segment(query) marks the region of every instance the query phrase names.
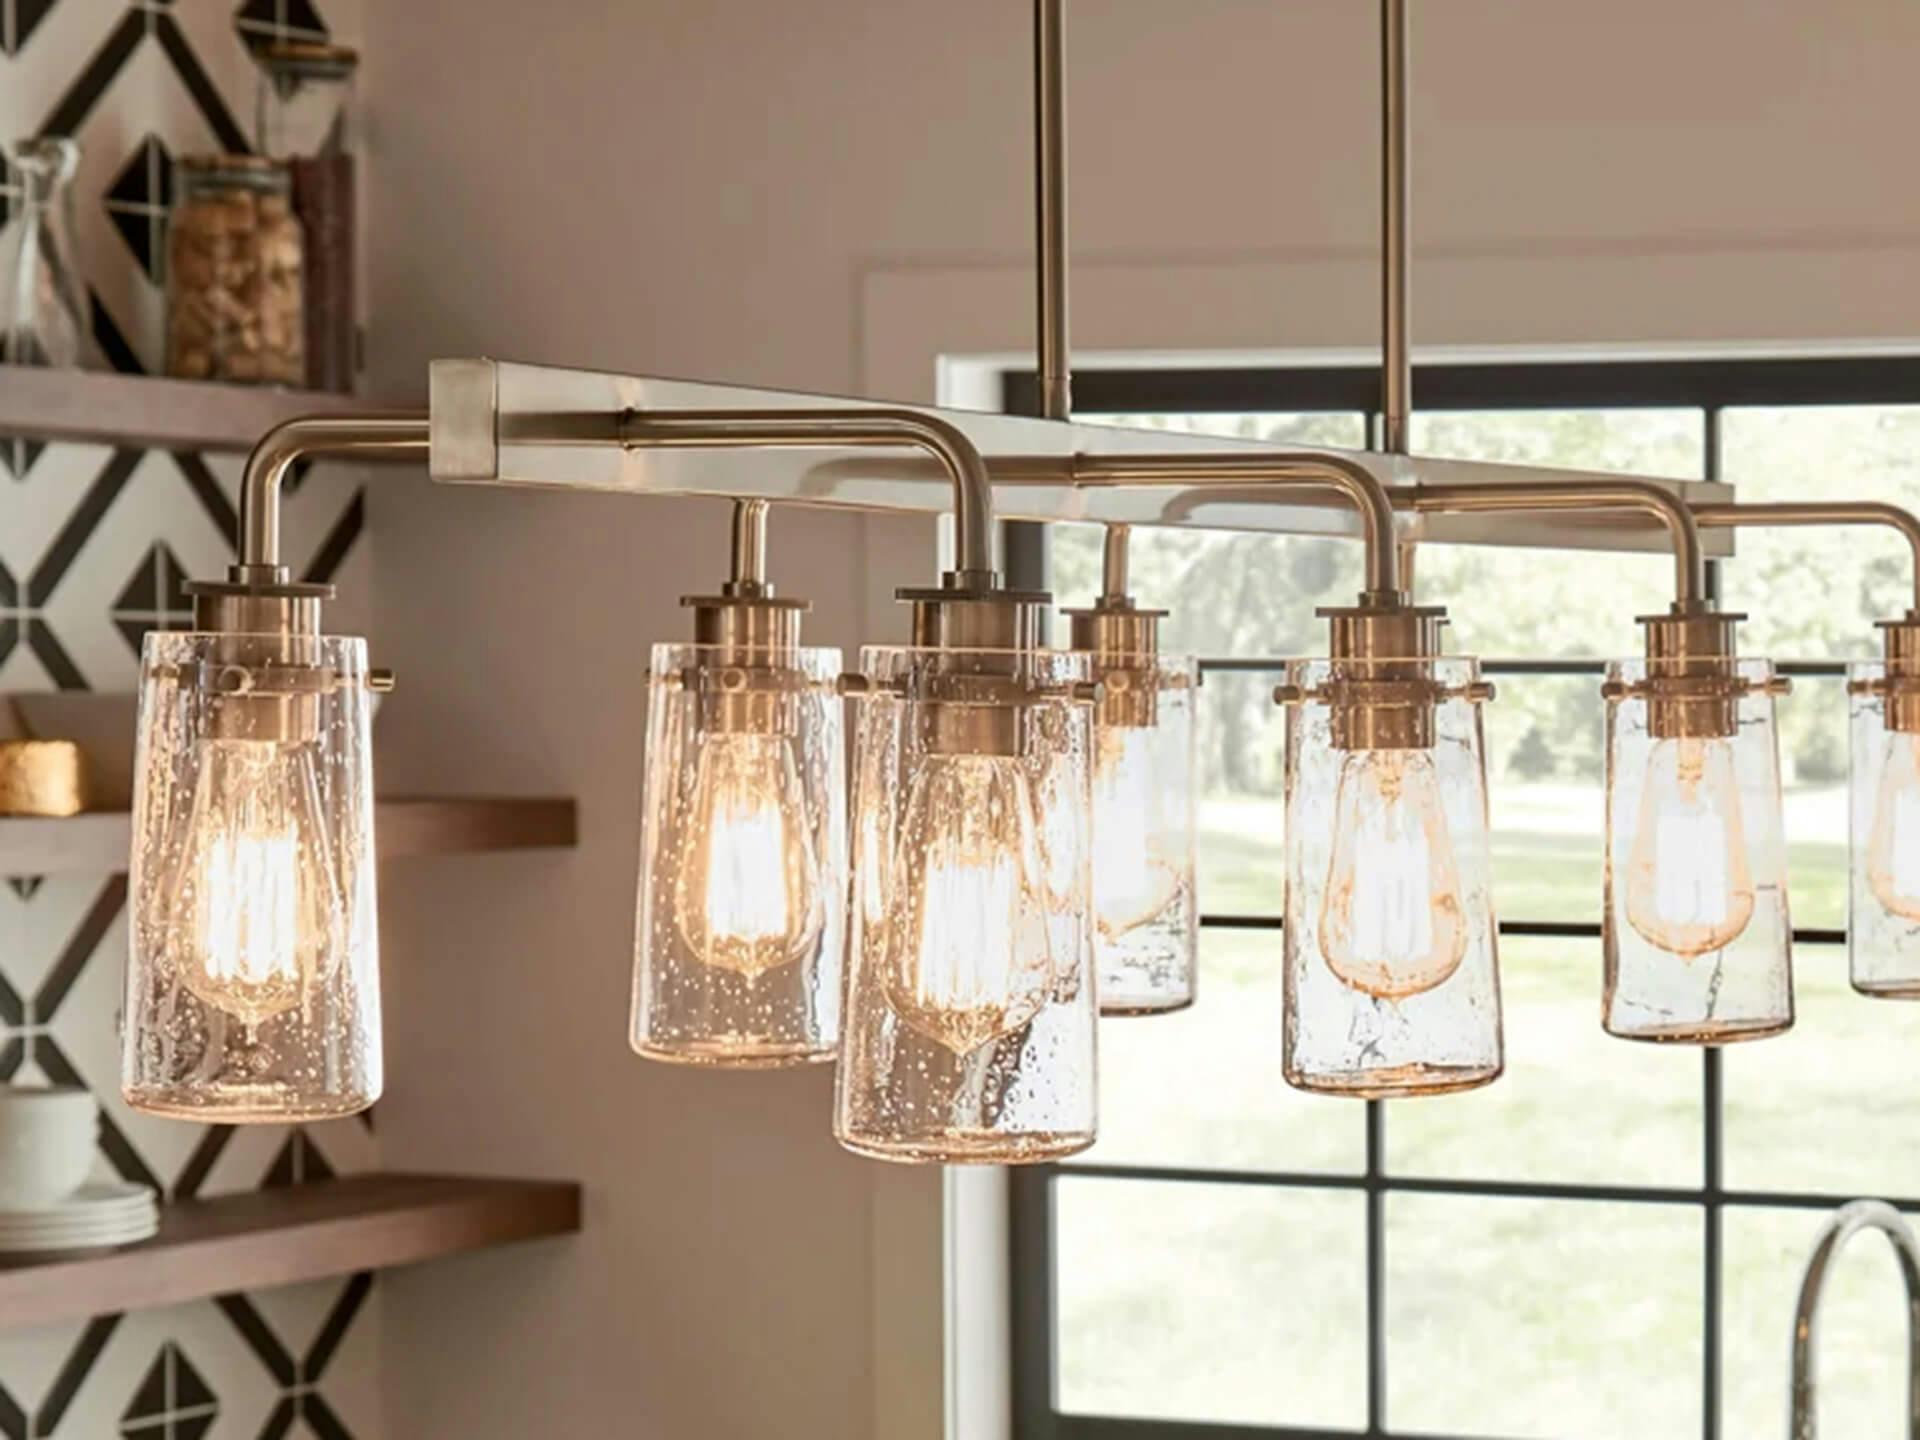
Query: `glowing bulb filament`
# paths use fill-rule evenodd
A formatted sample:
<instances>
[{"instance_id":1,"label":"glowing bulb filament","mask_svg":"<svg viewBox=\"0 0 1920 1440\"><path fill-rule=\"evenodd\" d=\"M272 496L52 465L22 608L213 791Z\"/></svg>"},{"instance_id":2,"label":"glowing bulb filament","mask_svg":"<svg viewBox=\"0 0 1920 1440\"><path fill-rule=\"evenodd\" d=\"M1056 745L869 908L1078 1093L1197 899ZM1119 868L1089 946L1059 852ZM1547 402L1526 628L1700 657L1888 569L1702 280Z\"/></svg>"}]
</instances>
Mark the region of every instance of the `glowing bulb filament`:
<instances>
[{"instance_id":1,"label":"glowing bulb filament","mask_svg":"<svg viewBox=\"0 0 1920 1440\"><path fill-rule=\"evenodd\" d=\"M201 876L208 894L198 913L200 932L196 938L206 980L215 985L263 985L297 979L297 839L289 832L254 835L221 834L209 844Z\"/></svg>"},{"instance_id":2,"label":"glowing bulb filament","mask_svg":"<svg viewBox=\"0 0 1920 1440\"><path fill-rule=\"evenodd\" d=\"M1430 752L1419 750L1354 751L1344 759L1336 796L1334 843L1319 928L1320 944L1329 969L1350 987L1380 998L1397 999L1433 989L1451 977L1465 957L1468 937L1458 871Z\"/></svg>"},{"instance_id":3,"label":"glowing bulb filament","mask_svg":"<svg viewBox=\"0 0 1920 1440\"><path fill-rule=\"evenodd\" d=\"M1101 728L1097 733L1093 805L1093 882L1096 916L1101 937L1109 942L1159 918L1182 895L1184 867L1164 853L1152 761L1153 730L1145 728Z\"/></svg>"},{"instance_id":4,"label":"glowing bulb filament","mask_svg":"<svg viewBox=\"0 0 1920 1440\"><path fill-rule=\"evenodd\" d=\"M181 980L200 999L253 1026L295 1007L317 978L331 973L343 946L344 906L331 855L310 748L266 741L208 741L197 778L182 867L174 883L174 923Z\"/></svg>"},{"instance_id":5,"label":"glowing bulb filament","mask_svg":"<svg viewBox=\"0 0 1920 1440\"><path fill-rule=\"evenodd\" d=\"M1044 863L1037 838L1030 787L1017 759L1002 756L936 755L926 759L912 781L895 857L885 942L889 950L884 971L890 1003L907 1025L961 1055L1019 1029L1039 1014L1052 988Z\"/></svg>"},{"instance_id":6,"label":"glowing bulb filament","mask_svg":"<svg viewBox=\"0 0 1920 1440\"><path fill-rule=\"evenodd\" d=\"M1920 734L1889 733L1886 756L1876 797L1867 853L1867 879L1873 895L1886 910L1907 920L1920 921Z\"/></svg>"},{"instance_id":7,"label":"glowing bulb filament","mask_svg":"<svg viewBox=\"0 0 1920 1440\"><path fill-rule=\"evenodd\" d=\"M755 976L805 956L817 941L825 920L820 868L792 744L780 734L717 732L704 737L692 794L687 849L675 891L675 915L682 935L702 963Z\"/></svg>"},{"instance_id":8,"label":"glowing bulb filament","mask_svg":"<svg viewBox=\"0 0 1920 1440\"><path fill-rule=\"evenodd\" d=\"M1627 918L1634 929L1656 947L1688 959L1725 947L1744 931L1754 912L1755 898L1731 747L1728 740L1683 738L1657 741L1650 752L1627 874Z\"/></svg>"}]
</instances>

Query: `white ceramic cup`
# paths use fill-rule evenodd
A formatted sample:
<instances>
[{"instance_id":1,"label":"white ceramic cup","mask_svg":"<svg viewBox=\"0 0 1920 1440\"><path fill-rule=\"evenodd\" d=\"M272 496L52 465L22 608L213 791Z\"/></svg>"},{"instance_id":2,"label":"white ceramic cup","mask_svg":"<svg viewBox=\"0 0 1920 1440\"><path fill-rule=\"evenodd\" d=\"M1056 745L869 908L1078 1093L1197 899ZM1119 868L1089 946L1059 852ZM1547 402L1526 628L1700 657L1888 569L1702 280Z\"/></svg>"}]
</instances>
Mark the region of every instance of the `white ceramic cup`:
<instances>
[{"instance_id":1,"label":"white ceramic cup","mask_svg":"<svg viewBox=\"0 0 1920 1440\"><path fill-rule=\"evenodd\" d=\"M0 1086L0 1211L50 1207L71 1196L86 1182L94 1160L99 1124L98 1104L91 1092L79 1087Z\"/></svg>"}]
</instances>

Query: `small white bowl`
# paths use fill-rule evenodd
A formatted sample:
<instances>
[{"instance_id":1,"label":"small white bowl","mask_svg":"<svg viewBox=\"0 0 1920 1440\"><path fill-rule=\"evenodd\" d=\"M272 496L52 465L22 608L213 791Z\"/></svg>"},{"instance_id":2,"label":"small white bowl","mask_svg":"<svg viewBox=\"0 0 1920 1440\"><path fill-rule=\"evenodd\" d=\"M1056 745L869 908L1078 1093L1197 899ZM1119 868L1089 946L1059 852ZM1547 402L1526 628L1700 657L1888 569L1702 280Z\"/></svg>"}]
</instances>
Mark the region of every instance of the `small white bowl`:
<instances>
[{"instance_id":1,"label":"small white bowl","mask_svg":"<svg viewBox=\"0 0 1920 1440\"><path fill-rule=\"evenodd\" d=\"M91 1092L81 1087L0 1086L0 1210L34 1209L55 1204L73 1195L85 1182L93 1166L98 1134L98 1104Z\"/></svg>"}]
</instances>

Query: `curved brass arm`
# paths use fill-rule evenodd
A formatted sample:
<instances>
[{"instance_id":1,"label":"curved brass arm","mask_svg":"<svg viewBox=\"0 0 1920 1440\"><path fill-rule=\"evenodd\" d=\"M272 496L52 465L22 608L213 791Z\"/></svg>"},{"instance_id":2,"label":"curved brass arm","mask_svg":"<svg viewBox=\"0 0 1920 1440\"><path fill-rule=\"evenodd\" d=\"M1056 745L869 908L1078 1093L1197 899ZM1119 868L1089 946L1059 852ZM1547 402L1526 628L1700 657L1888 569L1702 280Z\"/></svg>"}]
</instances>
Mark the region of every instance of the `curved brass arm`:
<instances>
[{"instance_id":1,"label":"curved brass arm","mask_svg":"<svg viewBox=\"0 0 1920 1440\"><path fill-rule=\"evenodd\" d=\"M297 460L318 455L426 453L429 442L428 416L423 412L304 417L283 422L266 433L249 454L244 471L240 504L240 550L235 579L271 584L286 578L280 559L280 500L283 478Z\"/></svg>"},{"instance_id":2,"label":"curved brass arm","mask_svg":"<svg viewBox=\"0 0 1920 1440\"><path fill-rule=\"evenodd\" d=\"M1675 613L1699 610L1706 605L1706 566L1695 512L1671 492L1651 482L1624 480L1600 482L1575 481L1476 486L1419 486L1395 495L1417 513L1467 513L1586 510L1628 508L1652 514L1668 528L1675 555Z\"/></svg>"},{"instance_id":3,"label":"curved brass arm","mask_svg":"<svg viewBox=\"0 0 1920 1440\"><path fill-rule=\"evenodd\" d=\"M1221 488L1239 485L1338 491L1352 502L1361 516L1367 590L1371 596L1398 597L1401 593L1393 501L1388 488L1364 466L1339 456L1285 452L1263 455L1204 454L1189 456L1076 456L1072 480L1079 486L1194 484Z\"/></svg>"},{"instance_id":4,"label":"curved brass arm","mask_svg":"<svg viewBox=\"0 0 1920 1440\"><path fill-rule=\"evenodd\" d=\"M620 442L628 447L709 448L768 446L815 447L901 447L921 449L940 461L952 478L954 491L956 583L962 589L993 588L998 573L993 559L994 507L986 463L970 440L952 424L935 416L906 408L703 411L630 411L621 419Z\"/></svg>"},{"instance_id":5,"label":"curved brass arm","mask_svg":"<svg viewBox=\"0 0 1920 1440\"><path fill-rule=\"evenodd\" d=\"M1912 557L1914 592L1913 610L1920 614L1920 517L1903 508L1883 502L1774 502L1711 504L1692 507L1696 522L1705 527L1852 525L1877 525L1895 529L1906 540Z\"/></svg>"}]
</instances>

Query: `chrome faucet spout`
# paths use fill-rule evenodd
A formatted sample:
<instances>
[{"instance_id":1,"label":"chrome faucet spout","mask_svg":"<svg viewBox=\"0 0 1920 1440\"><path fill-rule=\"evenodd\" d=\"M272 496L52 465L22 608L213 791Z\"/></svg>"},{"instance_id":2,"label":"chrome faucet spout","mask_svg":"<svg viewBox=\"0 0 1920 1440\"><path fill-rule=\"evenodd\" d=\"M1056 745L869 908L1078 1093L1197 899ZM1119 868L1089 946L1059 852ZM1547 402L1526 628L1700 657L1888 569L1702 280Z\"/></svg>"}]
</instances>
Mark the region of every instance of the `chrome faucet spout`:
<instances>
[{"instance_id":1,"label":"chrome faucet spout","mask_svg":"<svg viewBox=\"0 0 1920 1440\"><path fill-rule=\"evenodd\" d=\"M1825 1227L1809 1259L1799 1292L1792 1340L1790 1440L1817 1440L1817 1390L1813 1356L1817 1316L1832 1263L1846 1243L1863 1230L1877 1229L1887 1236L1900 1266L1906 1294L1909 1348L1907 1426L1911 1440L1920 1440L1920 1242L1906 1220L1892 1206L1877 1200L1856 1200L1840 1208Z\"/></svg>"}]
</instances>

